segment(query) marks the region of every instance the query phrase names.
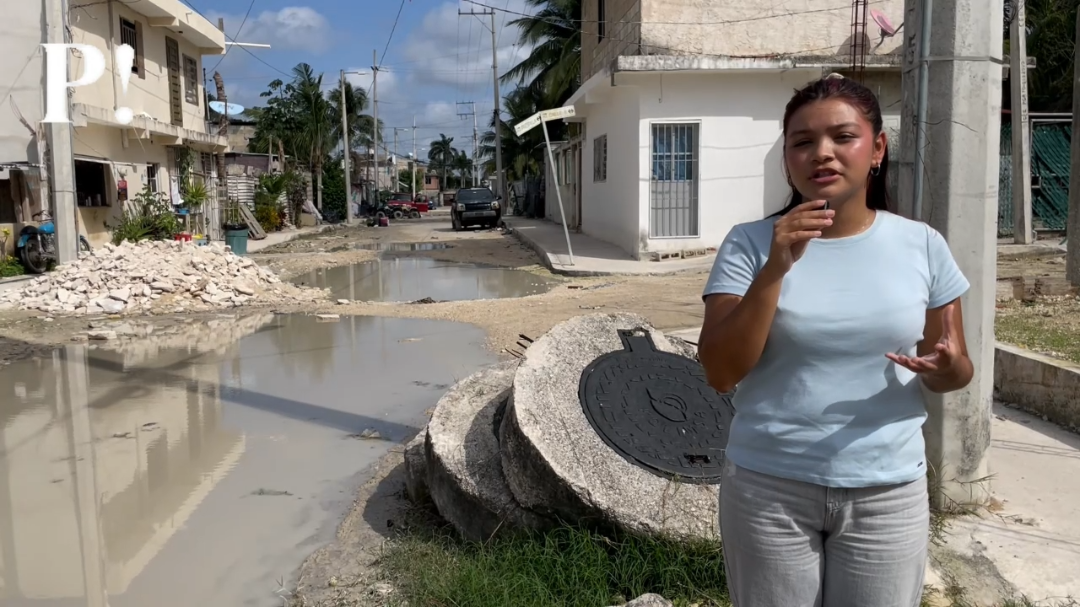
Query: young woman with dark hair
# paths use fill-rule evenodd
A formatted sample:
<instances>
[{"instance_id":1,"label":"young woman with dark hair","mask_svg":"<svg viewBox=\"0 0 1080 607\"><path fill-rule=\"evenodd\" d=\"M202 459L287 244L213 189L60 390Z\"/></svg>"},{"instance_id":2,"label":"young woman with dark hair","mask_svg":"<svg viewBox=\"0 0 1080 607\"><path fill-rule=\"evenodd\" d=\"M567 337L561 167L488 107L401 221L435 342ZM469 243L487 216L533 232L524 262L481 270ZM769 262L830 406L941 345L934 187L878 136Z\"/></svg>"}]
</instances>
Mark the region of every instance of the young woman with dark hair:
<instances>
[{"instance_id":1,"label":"young woman with dark hair","mask_svg":"<svg viewBox=\"0 0 1080 607\"><path fill-rule=\"evenodd\" d=\"M964 388L974 374L964 339L960 299L969 286L941 235L927 225L890 214L887 190L888 151L879 104L872 91L852 80L835 75L813 82L797 92L787 106L783 122L784 168L792 191L790 204L774 216L735 227L723 242L704 292L706 310L698 350L710 384L722 393L735 389L735 411L721 484L721 528L729 588L736 607L916 607L920 602L928 542L929 510L923 424L927 415L921 387L941 393Z\"/></svg>"}]
</instances>

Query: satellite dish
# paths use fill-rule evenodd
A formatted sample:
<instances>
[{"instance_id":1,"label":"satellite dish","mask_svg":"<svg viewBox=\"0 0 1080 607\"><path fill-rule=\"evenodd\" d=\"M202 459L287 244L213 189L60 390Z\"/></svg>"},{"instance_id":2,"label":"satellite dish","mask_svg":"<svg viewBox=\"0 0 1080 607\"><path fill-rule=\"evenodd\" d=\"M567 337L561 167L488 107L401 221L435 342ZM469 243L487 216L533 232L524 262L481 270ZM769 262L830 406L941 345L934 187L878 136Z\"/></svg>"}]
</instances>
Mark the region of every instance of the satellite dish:
<instances>
[{"instance_id":1,"label":"satellite dish","mask_svg":"<svg viewBox=\"0 0 1080 607\"><path fill-rule=\"evenodd\" d=\"M871 18L880 28L882 38L891 37L895 35L899 29L898 27L892 25L889 19L883 13L876 9L871 9L869 13Z\"/></svg>"},{"instance_id":2,"label":"satellite dish","mask_svg":"<svg viewBox=\"0 0 1080 607\"><path fill-rule=\"evenodd\" d=\"M241 114L245 111L245 107L231 103L223 103L219 101L212 101L208 104L210 109L219 114L225 114L233 116Z\"/></svg>"}]
</instances>

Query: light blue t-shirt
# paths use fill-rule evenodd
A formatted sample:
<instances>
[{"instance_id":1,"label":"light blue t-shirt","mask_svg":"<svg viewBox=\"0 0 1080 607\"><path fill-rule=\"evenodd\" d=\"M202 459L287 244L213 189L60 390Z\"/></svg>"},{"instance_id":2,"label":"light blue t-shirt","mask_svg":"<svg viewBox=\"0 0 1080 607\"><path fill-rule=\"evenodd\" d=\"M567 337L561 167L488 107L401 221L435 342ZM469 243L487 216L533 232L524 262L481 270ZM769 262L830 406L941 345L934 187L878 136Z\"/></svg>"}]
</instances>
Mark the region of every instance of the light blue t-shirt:
<instances>
[{"instance_id":1,"label":"light blue t-shirt","mask_svg":"<svg viewBox=\"0 0 1080 607\"><path fill-rule=\"evenodd\" d=\"M870 228L852 237L813 240L783 280L777 311L760 361L739 384L734 399L735 411L726 456L739 466L764 474L832 487L865 487L910 482L927 473L922 428L927 415L918 377L885 357L887 352L915 355L917 343L923 338L926 310L948 304L966 292L970 284L960 271L943 237L928 225L880 211ZM737 225L722 243L704 293L744 295L769 256L774 218Z\"/></svg>"}]
</instances>

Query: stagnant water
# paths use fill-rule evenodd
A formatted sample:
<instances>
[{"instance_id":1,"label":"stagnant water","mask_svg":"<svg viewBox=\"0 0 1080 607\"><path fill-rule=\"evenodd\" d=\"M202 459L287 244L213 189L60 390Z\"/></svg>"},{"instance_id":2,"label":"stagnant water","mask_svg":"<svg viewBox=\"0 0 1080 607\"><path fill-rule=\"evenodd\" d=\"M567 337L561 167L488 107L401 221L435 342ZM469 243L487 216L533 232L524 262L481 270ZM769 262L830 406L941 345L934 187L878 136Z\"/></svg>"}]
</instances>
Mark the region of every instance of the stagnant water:
<instances>
[{"instance_id":1,"label":"stagnant water","mask_svg":"<svg viewBox=\"0 0 1080 607\"><path fill-rule=\"evenodd\" d=\"M425 413L452 382L494 359L482 349L484 333L467 325L432 321L360 317L320 323L315 317L262 315L221 319L167 335L154 334L121 346L70 345L45 360L22 361L0 371L0 604L135 607L188 607L194 605L279 606L283 600L275 592L283 580L287 585L305 557L330 538L370 466L398 442L416 433L425 421ZM385 440L358 439L365 430L376 430Z\"/></svg>"},{"instance_id":2,"label":"stagnant water","mask_svg":"<svg viewBox=\"0 0 1080 607\"><path fill-rule=\"evenodd\" d=\"M453 262L417 257L391 257L354 265L319 269L292 278L295 284L331 289L333 298L367 301L406 302L429 298L439 301L449 301L519 297L546 292L558 282L526 271Z\"/></svg>"},{"instance_id":3,"label":"stagnant water","mask_svg":"<svg viewBox=\"0 0 1080 607\"><path fill-rule=\"evenodd\" d=\"M371 242L367 243L361 243L353 246L353 248L363 250L394 252L406 252L425 251L444 250L452 247L449 244L437 242L419 243L392 243Z\"/></svg>"}]
</instances>

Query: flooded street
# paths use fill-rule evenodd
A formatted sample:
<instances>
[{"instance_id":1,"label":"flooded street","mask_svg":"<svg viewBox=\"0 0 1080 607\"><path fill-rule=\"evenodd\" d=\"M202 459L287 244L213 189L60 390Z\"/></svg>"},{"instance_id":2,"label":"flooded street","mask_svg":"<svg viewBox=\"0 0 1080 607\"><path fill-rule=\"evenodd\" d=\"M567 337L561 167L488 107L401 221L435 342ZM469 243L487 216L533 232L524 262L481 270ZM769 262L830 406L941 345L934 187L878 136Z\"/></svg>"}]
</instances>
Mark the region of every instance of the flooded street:
<instances>
[{"instance_id":1,"label":"flooded street","mask_svg":"<svg viewBox=\"0 0 1080 607\"><path fill-rule=\"evenodd\" d=\"M318 269L296 276L291 280L295 284L332 290L331 298L346 298L351 300L389 302L408 302L429 298L436 301L452 301L511 298L544 293L560 282L527 271L465 263L442 261L424 257L389 257L359 264Z\"/></svg>"},{"instance_id":2,"label":"flooded street","mask_svg":"<svg viewBox=\"0 0 1080 607\"><path fill-rule=\"evenodd\" d=\"M427 411L450 385L495 358L483 349L484 332L471 326L434 320L355 317L320 323L315 317L265 314L226 319L186 335L148 336L113 343L68 345L45 358L19 361L0 371L0 605L156 606L225 605L277 606L300 561L331 537L372 464L424 425Z\"/></svg>"}]
</instances>

